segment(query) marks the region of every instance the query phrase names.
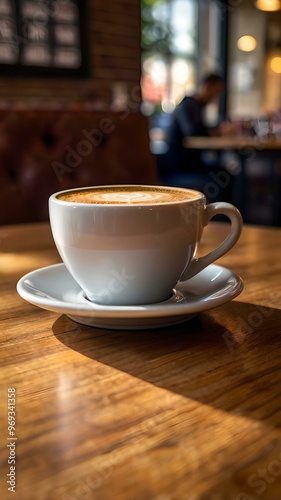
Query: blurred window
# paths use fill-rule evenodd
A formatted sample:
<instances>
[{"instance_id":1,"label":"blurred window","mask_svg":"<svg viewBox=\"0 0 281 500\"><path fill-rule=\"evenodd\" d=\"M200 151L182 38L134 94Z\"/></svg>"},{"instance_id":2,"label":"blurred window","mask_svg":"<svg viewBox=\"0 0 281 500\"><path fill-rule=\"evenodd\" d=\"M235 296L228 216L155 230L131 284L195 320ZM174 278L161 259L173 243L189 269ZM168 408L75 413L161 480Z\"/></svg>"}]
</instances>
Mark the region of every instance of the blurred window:
<instances>
[{"instance_id":1,"label":"blurred window","mask_svg":"<svg viewBox=\"0 0 281 500\"><path fill-rule=\"evenodd\" d=\"M224 60L221 53L223 24L226 22L227 10L223 3L217 0L142 0L142 35L141 39L142 45L142 85L143 112L149 116L159 112L170 113L186 94L192 94L196 89L199 79L209 71L219 71L224 75Z\"/></svg>"}]
</instances>

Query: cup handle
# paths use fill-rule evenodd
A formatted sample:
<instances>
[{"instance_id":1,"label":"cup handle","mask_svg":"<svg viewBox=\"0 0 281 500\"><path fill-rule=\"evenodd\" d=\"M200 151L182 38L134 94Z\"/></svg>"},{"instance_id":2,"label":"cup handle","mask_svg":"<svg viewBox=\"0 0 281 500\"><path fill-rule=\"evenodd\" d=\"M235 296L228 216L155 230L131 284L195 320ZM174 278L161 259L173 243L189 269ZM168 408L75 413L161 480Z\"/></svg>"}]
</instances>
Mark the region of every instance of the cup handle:
<instances>
[{"instance_id":1,"label":"cup handle","mask_svg":"<svg viewBox=\"0 0 281 500\"><path fill-rule=\"evenodd\" d=\"M224 202L215 202L217 203L212 203L206 206L203 221L203 226L205 227L215 215L220 214L226 215L231 221L231 226L230 233L224 241L215 249L204 256L193 259L188 267L184 272L179 281L184 281L191 278L229 251L237 242L242 232L243 220L239 210L234 205Z\"/></svg>"}]
</instances>

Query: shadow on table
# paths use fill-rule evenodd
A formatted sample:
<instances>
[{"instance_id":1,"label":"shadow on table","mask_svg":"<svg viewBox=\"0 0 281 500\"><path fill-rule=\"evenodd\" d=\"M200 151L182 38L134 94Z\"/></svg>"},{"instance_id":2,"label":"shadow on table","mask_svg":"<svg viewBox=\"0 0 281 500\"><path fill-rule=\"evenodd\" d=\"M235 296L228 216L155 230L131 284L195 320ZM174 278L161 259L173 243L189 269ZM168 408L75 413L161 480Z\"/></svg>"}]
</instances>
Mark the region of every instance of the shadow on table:
<instances>
[{"instance_id":1,"label":"shadow on table","mask_svg":"<svg viewBox=\"0 0 281 500\"><path fill-rule=\"evenodd\" d=\"M95 329L76 324L66 316L61 316L53 325L53 332L61 343L83 355L150 383L187 397L226 411L250 416L276 426L280 425L280 412L272 413L271 405L266 403L279 398L281 379L281 340L280 329L275 326L281 323L281 310L267 308L248 303L234 301L207 313L201 314L188 322L173 327L150 330L132 331L120 331Z\"/></svg>"}]
</instances>

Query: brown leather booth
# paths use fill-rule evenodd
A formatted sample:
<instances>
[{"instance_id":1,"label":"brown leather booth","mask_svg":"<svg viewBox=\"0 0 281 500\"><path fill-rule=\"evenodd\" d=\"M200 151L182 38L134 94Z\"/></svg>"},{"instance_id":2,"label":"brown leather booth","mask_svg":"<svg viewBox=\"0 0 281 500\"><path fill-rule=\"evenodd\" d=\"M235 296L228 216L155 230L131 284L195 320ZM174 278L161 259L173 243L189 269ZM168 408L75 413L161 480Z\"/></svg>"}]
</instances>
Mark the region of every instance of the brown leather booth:
<instances>
[{"instance_id":1,"label":"brown leather booth","mask_svg":"<svg viewBox=\"0 0 281 500\"><path fill-rule=\"evenodd\" d=\"M44 109L9 109L0 111L0 225L16 223L42 221L48 219L48 197L54 192L73 187L107 184L132 184L136 183L157 184L157 171L154 159L149 149L148 122L143 115L126 111L63 109L48 110Z\"/></svg>"}]
</instances>

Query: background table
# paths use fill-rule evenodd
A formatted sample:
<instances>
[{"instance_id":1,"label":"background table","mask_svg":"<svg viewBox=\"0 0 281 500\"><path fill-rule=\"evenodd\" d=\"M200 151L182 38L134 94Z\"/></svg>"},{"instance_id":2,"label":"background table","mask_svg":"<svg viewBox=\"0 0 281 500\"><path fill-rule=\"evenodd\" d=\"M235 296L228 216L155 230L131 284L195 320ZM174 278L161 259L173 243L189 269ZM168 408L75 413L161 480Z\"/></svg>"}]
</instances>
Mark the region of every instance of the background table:
<instances>
[{"instance_id":1,"label":"background table","mask_svg":"<svg viewBox=\"0 0 281 500\"><path fill-rule=\"evenodd\" d=\"M264 150L272 151L273 150L281 150L281 137L258 137L236 136L211 136L207 137L185 137L184 142L185 147L193 149L218 149L222 150L227 149L243 150L248 149L253 149L261 151Z\"/></svg>"},{"instance_id":2,"label":"background table","mask_svg":"<svg viewBox=\"0 0 281 500\"><path fill-rule=\"evenodd\" d=\"M230 150L235 151L239 156L241 167L240 173L234 173L233 177L232 202L239 208L247 222L253 222L252 216L247 215L254 210L250 207L252 203L250 194L252 189L250 181L246 173L247 163L255 164L257 157L264 159L267 165L268 191L268 196L270 200L271 212L268 222L271 225L281 226L281 199L280 195L281 185L281 137L276 136L268 137L227 136L226 136L211 137L186 137L184 140L184 146L189 149L211 150L220 152ZM259 201L259 205L255 209L259 212L265 209ZM262 219L260 220L256 218L254 221L260 223Z\"/></svg>"},{"instance_id":3,"label":"background table","mask_svg":"<svg viewBox=\"0 0 281 500\"><path fill-rule=\"evenodd\" d=\"M144 331L110 331L80 326L66 317L31 306L18 296L15 287L19 278L28 271L60 261L47 226L43 224L0 228L0 247L1 332L0 341L0 412L1 460L0 497L24 500L113 500L182 500L220 500L279 499L281 494L281 267L280 255L281 229L245 227L240 241L233 250L218 261L243 277L246 289L237 299L178 326ZM7 489L8 457L7 396L9 388L16 388L16 492L12 498ZM207 227L201 248L204 252L226 235L229 226L217 223Z\"/></svg>"}]
</instances>

